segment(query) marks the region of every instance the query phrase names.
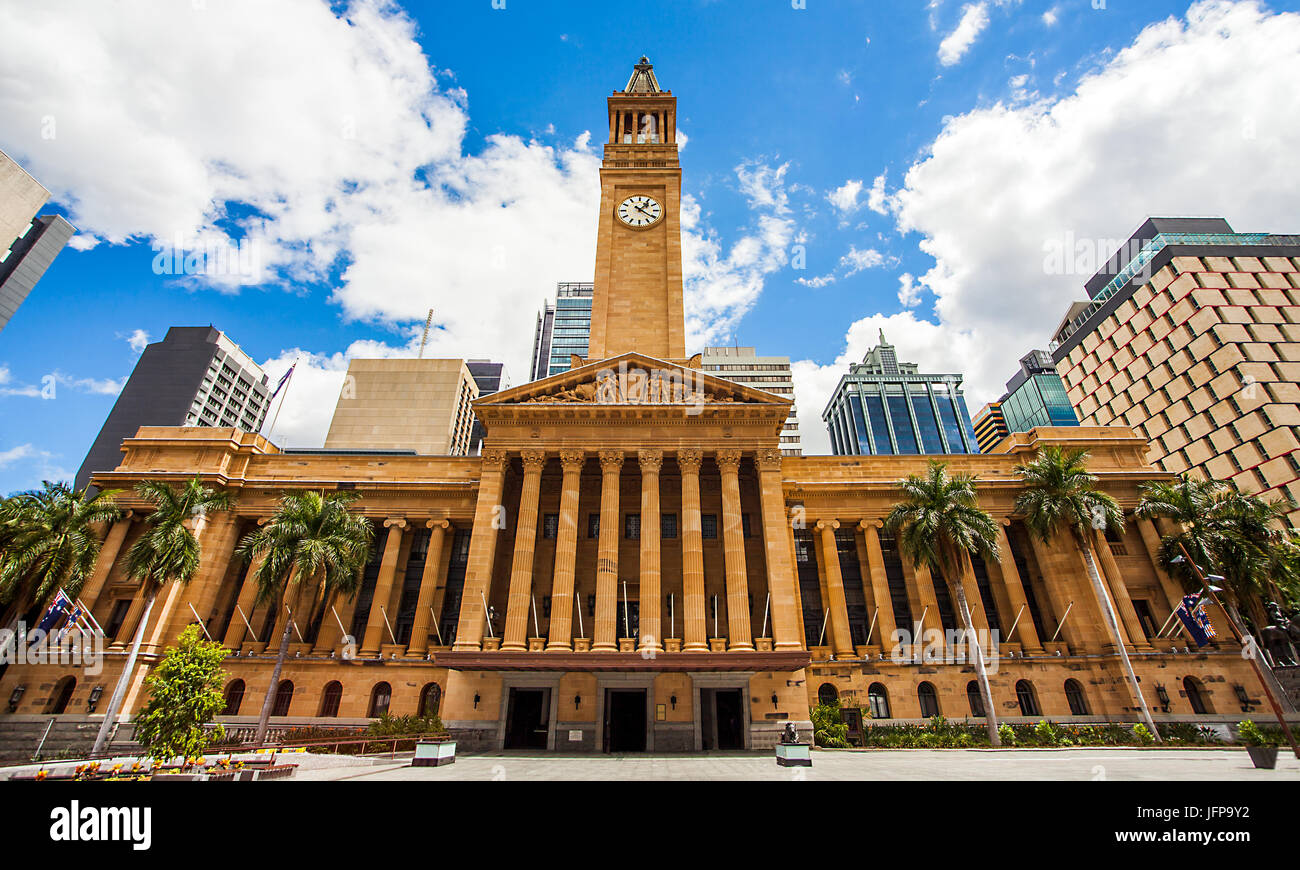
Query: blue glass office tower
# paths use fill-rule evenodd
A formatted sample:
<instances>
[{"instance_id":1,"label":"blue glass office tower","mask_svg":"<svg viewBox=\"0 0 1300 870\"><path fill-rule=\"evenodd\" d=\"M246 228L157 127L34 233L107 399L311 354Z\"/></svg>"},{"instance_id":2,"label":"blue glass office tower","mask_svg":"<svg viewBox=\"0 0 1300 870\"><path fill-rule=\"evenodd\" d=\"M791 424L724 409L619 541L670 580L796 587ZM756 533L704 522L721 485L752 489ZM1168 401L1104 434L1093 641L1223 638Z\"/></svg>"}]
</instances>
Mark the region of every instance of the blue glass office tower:
<instances>
[{"instance_id":1,"label":"blue glass office tower","mask_svg":"<svg viewBox=\"0 0 1300 870\"><path fill-rule=\"evenodd\" d=\"M849 373L842 377L822 416L829 430L833 455L965 454L979 451L961 386L963 378L960 374L921 374L917 363L899 363L895 348L887 343L882 332L879 345L868 352L862 363L852 365Z\"/></svg>"},{"instance_id":2,"label":"blue glass office tower","mask_svg":"<svg viewBox=\"0 0 1300 870\"><path fill-rule=\"evenodd\" d=\"M1079 421L1050 353L1035 349L1020 360L1021 370L1007 384L1007 393L999 402L1009 432L1026 432L1038 426L1079 426Z\"/></svg>"},{"instance_id":3,"label":"blue glass office tower","mask_svg":"<svg viewBox=\"0 0 1300 870\"><path fill-rule=\"evenodd\" d=\"M547 302L538 316L530 368L530 380L537 380L569 370L572 355L587 357L589 346L594 285L590 283L569 282L557 284L557 296L554 304Z\"/></svg>"}]
</instances>

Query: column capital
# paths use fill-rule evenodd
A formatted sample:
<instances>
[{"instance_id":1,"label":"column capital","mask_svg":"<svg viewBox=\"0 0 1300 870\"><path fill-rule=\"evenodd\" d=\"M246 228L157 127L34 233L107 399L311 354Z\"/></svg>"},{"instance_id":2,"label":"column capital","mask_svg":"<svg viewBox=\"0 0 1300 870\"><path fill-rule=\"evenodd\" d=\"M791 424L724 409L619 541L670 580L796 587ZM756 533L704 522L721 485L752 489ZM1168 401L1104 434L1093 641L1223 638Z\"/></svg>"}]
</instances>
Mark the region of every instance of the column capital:
<instances>
[{"instance_id":1,"label":"column capital","mask_svg":"<svg viewBox=\"0 0 1300 870\"><path fill-rule=\"evenodd\" d=\"M738 449L724 449L716 451L715 460L723 473L737 473L742 456L742 451Z\"/></svg>"},{"instance_id":2,"label":"column capital","mask_svg":"<svg viewBox=\"0 0 1300 870\"><path fill-rule=\"evenodd\" d=\"M875 530L883 529L884 524L883 520L879 518L862 518L857 525L862 531Z\"/></svg>"},{"instance_id":3,"label":"column capital","mask_svg":"<svg viewBox=\"0 0 1300 870\"><path fill-rule=\"evenodd\" d=\"M430 529L440 528L445 531L450 529L452 526L451 520L444 518L440 519L428 519L425 526Z\"/></svg>"},{"instance_id":4,"label":"column capital","mask_svg":"<svg viewBox=\"0 0 1300 870\"><path fill-rule=\"evenodd\" d=\"M620 471L624 462L624 453L620 450L611 450L607 449L598 451L599 461L603 472L607 473Z\"/></svg>"},{"instance_id":5,"label":"column capital","mask_svg":"<svg viewBox=\"0 0 1300 870\"><path fill-rule=\"evenodd\" d=\"M638 452L638 462L643 473L651 472L658 473L661 468L663 460L663 451L659 449L640 449Z\"/></svg>"},{"instance_id":6,"label":"column capital","mask_svg":"<svg viewBox=\"0 0 1300 870\"><path fill-rule=\"evenodd\" d=\"M586 462L586 451L576 448L562 449L559 453L561 464L564 471L581 471Z\"/></svg>"},{"instance_id":7,"label":"column capital","mask_svg":"<svg viewBox=\"0 0 1300 870\"><path fill-rule=\"evenodd\" d=\"M546 460L546 454L544 450L538 449L528 449L521 451L521 457L525 472L532 471L540 472L544 467Z\"/></svg>"},{"instance_id":8,"label":"column capital","mask_svg":"<svg viewBox=\"0 0 1300 870\"><path fill-rule=\"evenodd\" d=\"M703 450L699 448L686 448L677 450L676 456L677 462L680 469L683 473L698 474L702 465L703 457Z\"/></svg>"},{"instance_id":9,"label":"column capital","mask_svg":"<svg viewBox=\"0 0 1300 870\"><path fill-rule=\"evenodd\" d=\"M406 518L402 517L392 517L384 520L383 525L385 528L394 527L392 528L404 529L408 527L408 522Z\"/></svg>"},{"instance_id":10,"label":"column capital","mask_svg":"<svg viewBox=\"0 0 1300 870\"><path fill-rule=\"evenodd\" d=\"M483 470L504 471L509 462L509 451L499 448L490 448L482 451L481 457Z\"/></svg>"},{"instance_id":11,"label":"column capital","mask_svg":"<svg viewBox=\"0 0 1300 870\"><path fill-rule=\"evenodd\" d=\"M780 450L775 448L768 448L756 452L755 459L755 463L760 471L781 471L783 456Z\"/></svg>"},{"instance_id":12,"label":"column capital","mask_svg":"<svg viewBox=\"0 0 1300 870\"><path fill-rule=\"evenodd\" d=\"M839 520L820 520L816 523L816 527L819 531L832 530L837 530L840 526Z\"/></svg>"}]
</instances>

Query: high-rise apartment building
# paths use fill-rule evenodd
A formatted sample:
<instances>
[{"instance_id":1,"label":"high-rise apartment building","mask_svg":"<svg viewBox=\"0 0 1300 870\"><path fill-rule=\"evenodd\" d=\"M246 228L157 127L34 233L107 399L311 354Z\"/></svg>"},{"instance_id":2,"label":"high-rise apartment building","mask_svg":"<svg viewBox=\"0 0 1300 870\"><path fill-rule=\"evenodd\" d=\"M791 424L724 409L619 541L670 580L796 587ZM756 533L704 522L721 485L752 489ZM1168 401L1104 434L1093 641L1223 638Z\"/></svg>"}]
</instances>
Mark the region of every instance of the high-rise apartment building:
<instances>
[{"instance_id":1,"label":"high-rise apartment building","mask_svg":"<svg viewBox=\"0 0 1300 870\"><path fill-rule=\"evenodd\" d=\"M480 395L475 379L462 359L352 359L323 446L330 450L412 450L421 455L467 456L471 451L474 417L471 403Z\"/></svg>"},{"instance_id":2,"label":"high-rise apartment building","mask_svg":"<svg viewBox=\"0 0 1300 870\"><path fill-rule=\"evenodd\" d=\"M215 327L171 327L162 341L147 345L76 475L75 486L85 487L93 473L112 470L120 463L122 440L134 436L141 426L205 426L259 432L266 417L270 402L266 373L236 344Z\"/></svg>"},{"instance_id":3,"label":"high-rise apartment building","mask_svg":"<svg viewBox=\"0 0 1300 870\"><path fill-rule=\"evenodd\" d=\"M849 372L843 376L822 415L830 434L833 454L838 455L909 454L962 454L980 452L961 387L963 378L961 374L921 374L916 363L899 363L894 346L888 344L882 332L879 345L868 352L862 363L852 365Z\"/></svg>"},{"instance_id":4,"label":"high-rise apartment building","mask_svg":"<svg viewBox=\"0 0 1300 870\"><path fill-rule=\"evenodd\" d=\"M511 383L505 364L486 360L466 360L466 366L475 382L480 398L510 387ZM482 441L486 431L481 422L475 419L472 428L469 455L478 455L481 450Z\"/></svg>"},{"instance_id":5,"label":"high-rise apartment building","mask_svg":"<svg viewBox=\"0 0 1300 870\"><path fill-rule=\"evenodd\" d=\"M536 380L569 370L572 356L588 357L594 286L591 282L569 282L558 284L556 302L546 302L538 317L530 366L529 379Z\"/></svg>"},{"instance_id":6,"label":"high-rise apartment building","mask_svg":"<svg viewBox=\"0 0 1300 870\"><path fill-rule=\"evenodd\" d=\"M1067 391L1083 425L1128 425L1149 439L1149 461L1167 471L1230 481L1242 491L1289 500L1292 522L1300 521L1300 296L1300 236L1234 232L1224 219L1148 219L1113 259L1086 284L1091 299L1073 305L1055 335L1052 354Z\"/></svg>"},{"instance_id":7,"label":"high-rise apartment building","mask_svg":"<svg viewBox=\"0 0 1300 870\"><path fill-rule=\"evenodd\" d=\"M715 373L722 378L794 399L794 391L789 357L779 356L758 356L753 347L711 347L704 350L701 357L702 371ZM802 455L800 432L796 406L792 405L790 412L780 436L781 450L784 455L797 456Z\"/></svg>"},{"instance_id":8,"label":"high-rise apartment building","mask_svg":"<svg viewBox=\"0 0 1300 870\"><path fill-rule=\"evenodd\" d=\"M0 151L0 330L2 330L76 230L61 216L52 214L35 217L37 213L50 197L50 193L8 156Z\"/></svg>"},{"instance_id":9,"label":"high-rise apartment building","mask_svg":"<svg viewBox=\"0 0 1300 870\"><path fill-rule=\"evenodd\" d=\"M990 453L997 444L1010 433L999 402L990 402L979 409L973 417L973 428L979 448L980 453Z\"/></svg>"}]
</instances>

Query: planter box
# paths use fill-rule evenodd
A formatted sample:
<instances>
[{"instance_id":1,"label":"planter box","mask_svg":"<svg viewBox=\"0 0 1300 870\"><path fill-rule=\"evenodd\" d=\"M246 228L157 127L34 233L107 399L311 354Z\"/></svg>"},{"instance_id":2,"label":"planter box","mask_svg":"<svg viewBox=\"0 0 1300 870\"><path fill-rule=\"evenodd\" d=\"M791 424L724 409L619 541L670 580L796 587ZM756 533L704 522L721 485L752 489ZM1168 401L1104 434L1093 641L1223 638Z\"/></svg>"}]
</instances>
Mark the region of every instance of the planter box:
<instances>
[{"instance_id":1,"label":"planter box","mask_svg":"<svg viewBox=\"0 0 1300 870\"><path fill-rule=\"evenodd\" d=\"M671 653L681 652L683 644L683 640L680 638L665 638L664 643L665 651Z\"/></svg>"},{"instance_id":2,"label":"planter box","mask_svg":"<svg viewBox=\"0 0 1300 870\"><path fill-rule=\"evenodd\" d=\"M575 652L588 652L591 650L592 642L592 638L573 638L573 648Z\"/></svg>"},{"instance_id":3,"label":"planter box","mask_svg":"<svg viewBox=\"0 0 1300 870\"><path fill-rule=\"evenodd\" d=\"M500 649L501 642L501 638L497 637L491 637L482 639L482 649L485 651L495 651Z\"/></svg>"},{"instance_id":4,"label":"planter box","mask_svg":"<svg viewBox=\"0 0 1300 870\"><path fill-rule=\"evenodd\" d=\"M618 648L620 653L628 653L635 652L637 642L635 638L620 638L618 641Z\"/></svg>"},{"instance_id":5,"label":"planter box","mask_svg":"<svg viewBox=\"0 0 1300 870\"><path fill-rule=\"evenodd\" d=\"M439 766L455 763L456 740L421 740L416 743L415 753L412 763L412 767Z\"/></svg>"},{"instance_id":6,"label":"planter box","mask_svg":"<svg viewBox=\"0 0 1300 870\"><path fill-rule=\"evenodd\" d=\"M1247 751L1256 769L1275 769L1278 753L1278 747L1254 746L1248 746Z\"/></svg>"},{"instance_id":7,"label":"planter box","mask_svg":"<svg viewBox=\"0 0 1300 870\"><path fill-rule=\"evenodd\" d=\"M876 660L881 651L880 646L872 644L870 645L864 645L856 647L857 655L861 658L867 660Z\"/></svg>"},{"instance_id":8,"label":"planter box","mask_svg":"<svg viewBox=\"0 0 1300 870\"><path fill-rule=\"evenodd\" d=\"M768 637L760 637L754 639L754 642L756 651L765 652L769 652L773 650L773 639Z\"/></svg>"},{"instance_id":9,"label":"planter box","mask_svg":"<svg viewBox=\"0 0 1300 870\"><path fill-rule=\"evenodd\" d=\"M727 638L710 638L709 643L710 651L712 652L719 653L726 652L727 644Z\"/></svg>"},{"instance_id":10,"label":"planter box","mask_svg":"<svg viewBox=\"0 0 1300 870\"><path fill-rule=\"evenodd\" d=\"M810 744L788 744L778 743L775 748L776 759L778 766L786 767L793 766L812 766Z\"/></svg>"},{"instance_id":11,"label":"planter box","mask_svg":"<svg viewBox=\"0 0 1300 870\"><path fill-rule=\"evenodd\" d=\"M528 648L530 652L541 652L545 650L546 642L546 638L536 637L531 637L528 642Z\"/></svg>"},{"instance_id":12,"label":"planter box","mask_svg":"<svg viewBox=\"0 0 1300 870\"><path fill-rule=\"evenodd\" d=\"M1049 642L1043 644L1046 654L1055 656L1059 652L1062 657L1070 655L1068 645L1063 641Z\"/></svg>"}]
</instances>

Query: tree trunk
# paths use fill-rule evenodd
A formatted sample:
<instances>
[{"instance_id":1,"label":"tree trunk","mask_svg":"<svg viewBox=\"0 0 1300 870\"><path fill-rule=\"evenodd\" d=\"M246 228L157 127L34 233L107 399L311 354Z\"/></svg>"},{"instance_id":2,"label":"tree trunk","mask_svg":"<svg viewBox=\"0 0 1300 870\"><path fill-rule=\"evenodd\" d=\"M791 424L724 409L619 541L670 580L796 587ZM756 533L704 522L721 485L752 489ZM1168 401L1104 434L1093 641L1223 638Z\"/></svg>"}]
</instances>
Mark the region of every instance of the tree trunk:
<instances>
[{"instance_id":1,"label":"tree trunk","mask_svg":"<svg viewBox=\"0 0 1300 870\"><path fill-rule=\"evenodd\" d=\"M155 587L149 594L133 638L132 645L125 667L120 676L105 712L105 717L91 751L92 756L101 754L105 749L130 681L131 681L147 624L159 590Z\"/></svg>"},{"instance_id":2,"label":"tree trunk","mask_svg":"<svg viewBox=\"0 0 1300 870\"><path fill-rule=\"evenodd\" d=\"M978 677L990 742L993 747L1001 747L1001 742L995 709L985 664L983 651L976 632L960 577L953 585L969 642L974 651L976 672Z\"/></svg>"},{"instance_id":3,"label":"tree trunk","mask_svg":"<svg viewBox=\"0 0 1300 870\"><path fill-rule=\"evenodd\" d=\"M1094 591L1102 610L1109 633L1118 650L1120 658L1133 694L1139 705L1141 716L1146 726L1151 732L1156 742L1162 742L1162 738L1158 729L1153 720L1121 638L1117 619L1111 599L1105 589L1090 546L1085 541L1075 540L1084 560Z\"/></svg>"},{"instance_id":4,"label":"tree trunk","mask_svg":"<svg viewBox=\"0 0 1300 870\"><path fill-rule=\"evenodd\" d=\"M255 744L260 745L265 742L270 718L284 663L287 657L289 639L294 623L292 610L285 617L285 624L276 661L260 713L255 736ZM294 587L294 606L296 610L301 591L301 585L297 583L297 569L295 568L289 578L283 598L287 599L290 594L290 587ZM287 607L287 601L282 600L280 606Z\"/></svg>"}]
</instances>

